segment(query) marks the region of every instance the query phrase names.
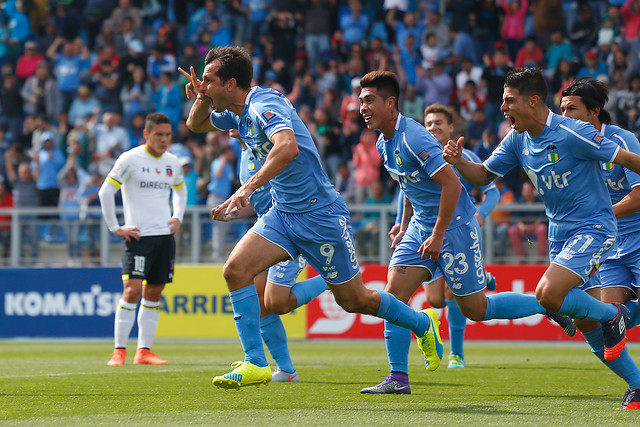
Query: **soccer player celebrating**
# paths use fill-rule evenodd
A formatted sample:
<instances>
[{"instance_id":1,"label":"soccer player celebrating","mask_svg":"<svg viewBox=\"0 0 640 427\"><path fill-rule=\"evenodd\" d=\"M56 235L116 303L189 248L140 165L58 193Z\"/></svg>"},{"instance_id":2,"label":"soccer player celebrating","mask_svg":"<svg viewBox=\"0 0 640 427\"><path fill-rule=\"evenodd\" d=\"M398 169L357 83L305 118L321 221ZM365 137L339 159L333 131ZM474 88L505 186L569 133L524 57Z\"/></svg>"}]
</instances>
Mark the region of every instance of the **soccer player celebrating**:
<instances>
[{"instance_id":1,"label":"soccer player celebrating","mask_svg":"<svg viewBox=\"0 0 640 427\"><path fill-rule=\"evenodd\" d=\"M513 129L483 164L468 161L461 156L461 141L449 141L444 150L444 160L454 165L465 179L478 185L486 184L517 166L523 166L545 204L549 223L549 252L551 263L536 287L536 296L543 307L575 319L594 320L601 322L604 338L604 360L609 361L615 360L625 348L627 322L629 318L628 310L624 305L604 303L588 295L581 287L593 287L598 267L613 251L616 240L616 221L611 206L611 201L601 173L600 162L618 164L640 173L640 156L626 150L603 136L590 124L553 114L546 105L547 85L539 69L525 68L509 72L505 81L501 110L510 121Z\"/></svg>"},{"instance_id":2,"label":"soccer player celebrating","mask_svg":"<svg viewBox=\"0 0 640 427\"><path fill-rule=\"evenodd\" d=\"M385 167L404 192L403 216L399 232L392 244L395 249L391 258L385 290L406 303L424 280L430 280L439 268L454 295L463 314L472 320L513 319L547 312L533 296L510 292L504 292L487 297L484 293L486 282L482 253L481 234L474 205L466 191L462 191L462 186L454 170L442 159L442 146L427 129L414 120L406 118L398 111L399 83L395 73L384 71L373 71L361 78L360 111L368 128L381 131L376 145ZM380 384L362 389L361 393L388 394L410 394L408 376L408 348L410 341L410 331L385 321L385 342L392 371ZM438 367L427 363L428 371Z\"/></svg>"},{"instance_id":3,"label":"soccer player celebrating","mask_svg":"<svg viewBox=\"0 0 640 427\"><path fill-rule=\"evenodd\" d=\"M299 382L299 375L292 362L288 347L286 331L279 314L285 314L307 303L329 288L320 276L296 283L296 279L300 273L306 266L307 262L302 256L298 256L294 261L287 260L270 267L268 271L261 272L253 279L260 301L261 312L260 325L261 336L271 355L276 362L277 368L272 374L272 382ZM239 210L235 210L226 216L222 211L216 212L212 219L220 221L226 221L249 217L255 214L259 216L266 214L273 204L270 192L270 184L266 183L249 196L250 204ZM241 154L239 178L243 184L262 167L264 160L259 158L241 141L243 149ZM236 130L231 130L232 136L239 138Z\"/></svg>"},{"instance_id":4,"label":"soccer player celebrating","mask_svg":"<svg viewBox=\"0 0 640 427\"><path fill-rule=\"evenodd\" d=\"M613 212L617 219L618 247L610 257L604 261L599 270L601 287L594 287L586 291L591 295L605 302L625 304L632 314L627 329L637 324L638 316L637 286L640 281L640 240L640 176L633 172L617 164L601 162L603 177L613 205ZM604 108L608 100L608 88L604 83L589 77L583 77L575 80L563 90L560 109L563 116L591 123L599 133L627 150L640 154L640 144L634 134L611 124L611 116ZM592 352L612 370L628 383L628 388L623 399L622 409L640 409L640 370L625 348L614 361L604 361L604 340L601 325L594 321L576 320L576 324L592 348Z\"/></svg>"},{"instance_id":5,"label":"soccer player celebrating","mask_svg":"<svg viewBox=\"0 0 640 427\"><path fill-rule=\"evenodd\" d=\"M110 231L126 240L122 258L123 295L116 310L114 332L115 348L108 366L124 365L127 341L135 319L137 303L142 295L138 315L138 344L133 364L168 364L150 351L157 329L161 294L166 284L172 282L175 254L175 244L174 237L180 228L186 206L187 197L181 165L177 157L167 151L172 141L172 128L170 119L160 112L147 115L143 132L145 143L124 153L118 159L98 192L104 218ZM115 195L119 189L122 193L125 225L119 226L115 208ZM173 215L170 210L169 200L173 188Z\"/></svg>"},{"instance_id":6,"label":"soccer player celebrating","mask_svg":"<svg viewBox=\"0 0 640 427\"><path fill-rule=\"evenodd\" d=\"M319 155L309 132L286 97L275 90L251 87L253 72L251 57L244 49L233 47L211 49L206 56L202 80L198 79L192 67L190 73L180 70L190 81L185 88L188 97L196 97L186 122L190 130L198 132L238 129L240 136L256 156L265 160L262 168L242 185L231 197L212 211L213 216L221 212L226 215L249 204L249 195L270 181L273 207L239 240L222 269L229 290L236 325L245 356L244 362L234 366L231 372L215 377L212 384L222 388L238 388L243 386L265 384L271 381L272 375L265 356L259 329L260 306L256 288L251 283L257 274L284 260L293 260L300 254L320 273L335 297L338 304L347 311L375 315L416 333L418 343L428 363L439 364L442 353L442 344L439 336L437 314L432 310L416 312L387 292L367 289L362 281L354 247L349 212L343 199L333 187L321 166Z\"/></svg>"}]
</instances>

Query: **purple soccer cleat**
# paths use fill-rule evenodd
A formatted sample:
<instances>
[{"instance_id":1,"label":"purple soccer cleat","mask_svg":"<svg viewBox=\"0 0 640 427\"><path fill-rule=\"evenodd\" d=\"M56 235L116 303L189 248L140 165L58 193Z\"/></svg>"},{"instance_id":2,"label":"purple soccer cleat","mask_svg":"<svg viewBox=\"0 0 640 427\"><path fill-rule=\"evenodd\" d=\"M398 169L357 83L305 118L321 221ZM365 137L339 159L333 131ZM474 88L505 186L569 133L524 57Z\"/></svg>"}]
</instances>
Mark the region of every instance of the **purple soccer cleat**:
<instances>
[{"instance_id":1,"label":"purple soccer cleat","mask_svg":"<svg viewBox=\"0 0 640 427\"><path fill-rule=\"evenodd\" d=\"M359 393L366 394L411 394L408 377L408 374L397 372L392 372L380 383L374 386L363 388Z\"/></svg>"}]
</instances>

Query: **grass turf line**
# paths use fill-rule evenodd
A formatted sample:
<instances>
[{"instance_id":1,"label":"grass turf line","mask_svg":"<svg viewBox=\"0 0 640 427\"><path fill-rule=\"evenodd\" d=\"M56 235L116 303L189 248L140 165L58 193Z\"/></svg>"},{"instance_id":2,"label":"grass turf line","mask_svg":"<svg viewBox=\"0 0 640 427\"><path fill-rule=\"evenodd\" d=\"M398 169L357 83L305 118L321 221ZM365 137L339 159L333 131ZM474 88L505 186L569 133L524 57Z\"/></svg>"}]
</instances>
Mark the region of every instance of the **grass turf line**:
<instances>
[{"instance_id":1,"label":"grass turf line","mask_svg":"<svg viewBox=\"0 0 640 427\"><path fill-rule=\"evenodd\" d=\"M446 359L437 371L429 374L424 368L422 358L414 343L410 355L411 395L380 396L359 394L360 388L378 383L388 372L384 343L380 341L337 342L333 341L295 341L290 343L292 357L301 377L300 383L243 388L239 391L224 391L211 386L211 377L229 371L229 364L242 356L239 343L213 343L158 342L152 350L170 363L165 366L132 365L135 344L131 341L126 366L106 367L111 349L108 342L4 342L0 343L0 424L19 425L111 425L117 423L128 425L216 425L224 423L234 425L406 425L411 424L528 425L631 425L637 421L638 411L612 411L619 406L626 385L591 354L586 345L465 343L468 368L447 370ZM631 346L631 355L638 357L640 348Z\"/></svg>"}]
</instances>

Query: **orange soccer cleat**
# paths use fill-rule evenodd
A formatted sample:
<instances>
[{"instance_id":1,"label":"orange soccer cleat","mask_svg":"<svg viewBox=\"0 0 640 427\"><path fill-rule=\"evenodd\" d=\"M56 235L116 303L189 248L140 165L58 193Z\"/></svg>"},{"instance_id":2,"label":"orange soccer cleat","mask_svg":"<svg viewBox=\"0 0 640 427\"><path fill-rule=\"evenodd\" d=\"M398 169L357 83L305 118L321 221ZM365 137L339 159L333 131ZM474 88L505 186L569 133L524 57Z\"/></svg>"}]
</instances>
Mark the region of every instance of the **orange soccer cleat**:
<instances>
[{"instance_id":1,"label":"orange soccer cleat","mask_svg":"<svg viewBox=\"0 0 640 427\"><path fill-rule=\"evenodd\" d=\"M134 364L141 364L160 365L164 365L168 364L168 362L159 358L152 352L146 348L138 348L134 357Z\"/></svg>"},{"instance_id":2,"label":"orange soccer cleat","mask_svg":"<svg viewBox=\"0 0 640 427\"><path fill-rule=\"evenodd\" d=\"M107 364L109 366L117 366L124 365L126 356L126 348L115 348L113 354L112 352L112 357Z\"/></svg>"}]
</instances>

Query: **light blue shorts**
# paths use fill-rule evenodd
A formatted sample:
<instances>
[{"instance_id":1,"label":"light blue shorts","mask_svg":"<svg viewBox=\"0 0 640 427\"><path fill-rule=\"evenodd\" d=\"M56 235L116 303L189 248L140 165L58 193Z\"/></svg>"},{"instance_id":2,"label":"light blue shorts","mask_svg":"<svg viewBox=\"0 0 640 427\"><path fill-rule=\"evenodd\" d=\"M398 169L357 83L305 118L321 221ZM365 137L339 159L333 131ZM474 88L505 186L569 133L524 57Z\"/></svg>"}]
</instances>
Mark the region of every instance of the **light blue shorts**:
<instances>
[{"instance_id":1,"label":"light blue shorts","mask_svg":"<svg viewBox=\"0 0 640 427\"><path fill-rule=\"evenodd\" d=\"M600 276L598 272L599 267L615 249L616 237L607 233L598 231L591 228L582 233L577 234L565 241L549 242L549 255L551 262L564 267L573 272L581 278L584 283L579 287L583 290L600 287Z\"/></svg>"},{"instance_id":2,"label":"light blue shorts","mask_svg":"<svg viewBox=\"0 0 640 427\"><path fill-rule=\"evenodd\" d=\"M637 297L637 288L640 282L640 233L630 233L624 235L618 236L618 246L600 268L600 276L603 288L608 287L624 287L630 289Z\"/></svg>"},{"instance_id":3,"label":"light blue shorts","mask_svg":"<svg viewBox=\"0 0 640 427\"><path fill-rule=\"evenodd\" d=\"M278 210L275 206L259 218L251 230L285 250L293 261L301 254L315 270L328 282L332 284L346 283L355 277L359 272L359 266L353 241L353 235L348 208L341 197L329 205L306 213L289 213Z\"/></svg>"},{"instance_id":4,"label":"light blue shorts","mask_svg":"<svg viewBox=\"0 0 640 427\"><path fill-rule=\"evenodd\" d=\"M289 260L283 261L269 268L268 273L268 281L283 286L292 287L296 282L296 280L301 271L306 267L307 263L306 259L300 255L294 260Z\"/></svg>"},{"instance_id":5,"label":"light blue shorts","mask_svg":"<svg viewBox=\"0 0 640 427\"><path fill-rule=\"evenodd\" d=\"M482 251L482 241L479 225L474 215L467 223L453 229L446 231L441 252L437 261L426 259L421 259L421 255L418 251L423 242L432 234L428 231L421 227L416 220L412 219L402 240L393 253L390 263L390 267L401 266L424 267L431 273L431 281L443 274L451 291L457 296L466 296L482 291L486 288L486 283Z\"/></svg>"}]
</instances>

